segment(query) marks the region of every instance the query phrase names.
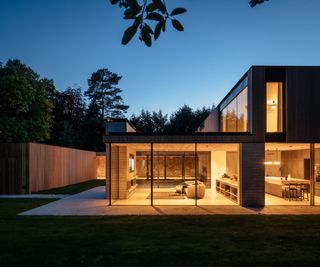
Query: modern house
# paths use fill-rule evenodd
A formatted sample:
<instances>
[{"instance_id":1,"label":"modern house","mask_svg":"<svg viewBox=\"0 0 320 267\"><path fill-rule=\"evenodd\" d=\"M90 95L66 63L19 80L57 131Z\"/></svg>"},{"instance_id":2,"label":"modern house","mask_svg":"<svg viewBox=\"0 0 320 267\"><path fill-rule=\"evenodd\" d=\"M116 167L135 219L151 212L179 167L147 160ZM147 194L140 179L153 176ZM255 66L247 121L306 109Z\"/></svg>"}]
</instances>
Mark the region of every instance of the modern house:
<instances>
[{"instance_id":1,"label":"modern house","mask_svg":"<svg viewBox=\"0 0 320 267\"><path fill-rule=\"evenodd\" d=\"M120 120L109 123L107 133L104 137L107 154L107 185L109 205L230 205L253 206L276 205L320 205L320 67L270 66L252 66L235 85L193 134L178 134L174 135L137 133L126 120Z\"/></svg>"}]
</instances>

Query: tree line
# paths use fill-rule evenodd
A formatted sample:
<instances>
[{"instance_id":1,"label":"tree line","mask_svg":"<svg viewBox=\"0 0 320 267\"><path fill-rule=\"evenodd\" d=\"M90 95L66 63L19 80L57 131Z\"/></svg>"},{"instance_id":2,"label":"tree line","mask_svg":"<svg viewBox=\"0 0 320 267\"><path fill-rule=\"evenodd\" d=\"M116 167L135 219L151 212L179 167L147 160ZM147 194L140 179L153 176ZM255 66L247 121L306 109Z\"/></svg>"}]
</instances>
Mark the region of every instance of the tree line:
<instances>
[{"instance_id":1,"label":"tree line","mask_svg":"<svg viewBox=\"0 0 320 267\"><path fill-rule=\"evenodd\" d=\"M4 65L0 64L0 142L6 143L19 142L38 142L56 145L104 152L105 148L102 139L105 132L105 121L106 117L117 118L123 118L127 112L129 106L125 104L121 95L122 91L118 86L122 77L106 68L100 69L93 73L88 80L88 88L84 91L79 87L69 87L63 91L59 91L55 87L53 80L42 78L33 70L17 59L13 60L9 59ZM169 116L161 111L154 111L142 110L139 114L131 116L130 121L138 131L150 133L190 133L194 131L210 112L210 108L205 107L194 110L185 104Z\"/></svg>"}]
</instances>

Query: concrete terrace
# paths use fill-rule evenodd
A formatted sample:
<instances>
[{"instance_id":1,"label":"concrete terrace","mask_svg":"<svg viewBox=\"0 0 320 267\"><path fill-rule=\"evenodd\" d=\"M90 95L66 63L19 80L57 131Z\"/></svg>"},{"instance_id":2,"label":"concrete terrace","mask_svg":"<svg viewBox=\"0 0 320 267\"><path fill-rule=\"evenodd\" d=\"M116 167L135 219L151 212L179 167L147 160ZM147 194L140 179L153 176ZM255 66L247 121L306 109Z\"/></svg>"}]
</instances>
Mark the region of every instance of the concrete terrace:
<instances>
[{"instance_id":1,"label":"concrete terrace","mask_svg":"<svg viewBox=\"0 0 320 267\"><path fill-rule=\"evenodd\" d=\"M120 215L256 215L260 214L269 215L320 215L320 206L313 207L311 206L267 206L263 208L245 208L238 206L152 206L108 206L105 197L105 187L97 187L87 191L58 200L37 208L24 212L18 215L33 216L97 216Z\"/></svg>"}]
</instances>

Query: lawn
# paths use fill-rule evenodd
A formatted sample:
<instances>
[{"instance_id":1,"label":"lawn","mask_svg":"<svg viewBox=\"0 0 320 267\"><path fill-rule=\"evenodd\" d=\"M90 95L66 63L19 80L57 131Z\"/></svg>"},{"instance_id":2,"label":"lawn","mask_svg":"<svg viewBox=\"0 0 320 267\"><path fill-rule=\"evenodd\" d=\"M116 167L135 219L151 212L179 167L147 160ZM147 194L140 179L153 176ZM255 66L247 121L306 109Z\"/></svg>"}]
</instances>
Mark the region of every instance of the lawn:
<instances>
[{"instance_id":1,"label":"lawn","mask_svg":"<svg viewBox=\"0 0 320 267\"><path fill-rule=\"evenodd\" d=\"M100 179L94 179L96 180L92 180L75 184L70 185L63 187L50 189L36 192L33 193L42 194L74 194L99 186L106 186L106 180Z\"/></svg>"},{"instance_id":2,"label":"lawn","mask_svg":"<svg viewBox=\"0 0 320 267\"><path fill-rule=\"evenodd\" d=\"M2 199L0 203L0 266L153 266L290 266L319 266L320 256L320 216L265 216L261 215L241 216L126 216L92 217L22 217L13 215L28 208L46 203L51 200L6 200Z\"/></svg>"}]
</instances>

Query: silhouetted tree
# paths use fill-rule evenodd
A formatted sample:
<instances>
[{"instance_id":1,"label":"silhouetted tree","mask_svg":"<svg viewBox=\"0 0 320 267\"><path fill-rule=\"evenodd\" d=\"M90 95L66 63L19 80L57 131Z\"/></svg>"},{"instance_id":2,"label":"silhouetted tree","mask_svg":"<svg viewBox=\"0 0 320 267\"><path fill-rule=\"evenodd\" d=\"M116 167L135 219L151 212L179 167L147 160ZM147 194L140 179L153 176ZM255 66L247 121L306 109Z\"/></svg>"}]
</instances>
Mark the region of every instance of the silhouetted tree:
<instances>
[{"instance_id":1,"label":"silhouetted tree","mask_svg":"<svg viewBox=\"0 0 320 267\"><path fill-rule=\"evenodd\" d=\"M79 137L79 147L83 149L97 151L105 151L105 146L103 142L103 136L105 133L105 121L101 117L99 104L98 106L95 101L91 101L85 115L83 119L82 125L80 130L81 134Z\"/></svg>"},{"instance_id":2,"label":"silhouetted tree","mask_svg":"<svg viewBox=\"0 0 320 267\"><path fill-rule=\"evenodd\" d=\"M163 114L161 110L157 111L159 112L153 111L152 114L153 128L153 132L157 133L161 133L165 132L166 125L168 121L168 115L163 115Z\"/></svg>"},{"instance_id":3,"label":"silhouetted tree","mask_svg":"<svg viewBox=\"0 0 320 267\"><path fill-rule=\"evenodd\" d=\"M55 107L53 111L54 120L53 121L51 137L50 142L52 144L65 146L72 147L79 147L79 138L81 134L81 129L83 121L86 111L86 106L84 98L82 93L81 88L76 88L69 87L65 91L61 92L56 92L54 100Z\"/></svg>"},{"instance_id":4,"label":"silhouetted tree","mask_svg":"<svg viewBox=\"0 0 320 267\"><path fill-rule=\"evenodd\" d=\"M50 136L50 129L52 118L52 111L53 107L52 98L55 92L55 88L52 80L44 79L40 79L39 75L18 60L8 60L6 64L0 67L0 142L26 142L35 141L39 142L47 140Z\"/></svg>"},{"instance_id":5,"label":"silhouetted tree","mask_svg":"<svg viewBox=\"0 0 320 267\"><path fill-rule=\"evenodd\" d=\"M107 69L100 69L93 73L88 81L89 89L84 93L89 99L95 105L99 108L99 112L102 119L109 117L123 117L129 107L130 106L124 105L123 100L120 94L122 91L120 88L116 87L122 77L116 74L111 72Z\"/></svg>"},{"instance_id":6,"label":"silhouetted tree","mask_svg":"<svg viewBox=\"0 0 320 267\"><path fill-rule=\"evenodd\" d=\"M133 114L130 119L130 122L135 126L137 130L141 132L152 133L191 133L195 132L199 125L209 114L212 109L204 107L202 109L198 109L193 111L191 107L184 105L171 115L168 121L168 115L163 115L162 111L154 112L156 111L151 112L147 110L142 110L139 115Z\"/></svg>"}]
</instances>

